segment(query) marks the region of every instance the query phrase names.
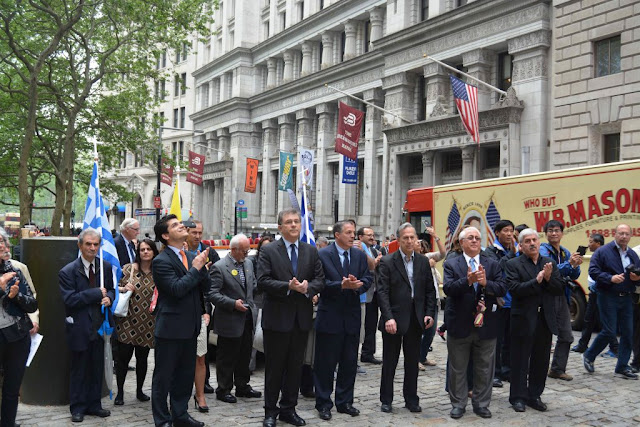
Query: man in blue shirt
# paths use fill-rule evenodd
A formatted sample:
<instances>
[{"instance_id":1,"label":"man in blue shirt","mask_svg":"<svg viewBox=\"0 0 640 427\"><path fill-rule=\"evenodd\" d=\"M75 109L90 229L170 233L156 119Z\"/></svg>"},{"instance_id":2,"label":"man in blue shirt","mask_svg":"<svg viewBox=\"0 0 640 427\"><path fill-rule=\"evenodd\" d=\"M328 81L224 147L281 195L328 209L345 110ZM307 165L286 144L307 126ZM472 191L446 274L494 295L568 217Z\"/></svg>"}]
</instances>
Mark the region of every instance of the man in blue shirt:
<instances>
[{"instance_id":1,"label":"man in blue shirt","mask_svg":"<svg viewBox=\"0 0 640 427\"><path fill-rule=\"evenodd\" d=\"M591 258L589 274L596 284L599 311L602 329L591 345L583 355L584 368L590 373L594 373L594 360L607 346L618 330L620 331L620 342L615 374L626 379L637 379L638 375L634 373L628 364L631 354L633 330L633 305L632 296L637 286L640 286L640 260L637 254L627 247L631 237L631 227L625 224L621 224L616 227L614 240L597 250Z\"/></svg>"},{"instance_id":2,"label":"man in blue shirt","mask_svg":"<svg viewBox=\"0 0 640 427\"><path fill-rule=\"evenodd\" d=\"M566 372L567 363L570 349L573 338L569 308L569 296L572 290L565 284L565 295L556 297L555 299L558 330L558 336L554 352L554 355L548 377L569 381L574 378ZM580 265L584 261L578 252L571 254L569 250L559 244L563 236L564 225L559 221L555 220L551 220L544 225L543 229L549 242L541 244L540 249L540 255L552 258L557 264L560 275L566 279L575 280L580 276Z\"/></svg>"}]
</instances>

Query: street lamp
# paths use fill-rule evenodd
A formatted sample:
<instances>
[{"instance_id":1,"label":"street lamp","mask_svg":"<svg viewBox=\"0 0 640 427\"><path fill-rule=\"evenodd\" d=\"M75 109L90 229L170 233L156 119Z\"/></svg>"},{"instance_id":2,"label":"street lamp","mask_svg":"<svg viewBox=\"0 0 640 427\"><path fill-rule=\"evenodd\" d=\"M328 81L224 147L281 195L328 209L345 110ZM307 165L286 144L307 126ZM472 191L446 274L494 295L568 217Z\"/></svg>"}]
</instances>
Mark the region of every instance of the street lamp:
<instances>
[{"instance_id":1,"label":"street lamp","mask_svg":"<svg viewBox=\"0 0 640 427\"><path fill-rule=\"evenodd\" d=\"M188 129L179 128L164 126L158 126L158 148L157 171L157 181L156 196L159 198L156 200L160 200L161 179L162 167L162 134L163 130L188 131ZM160 220L161 210L160 204L156 204L156 221ZM204 133L204 130L194 129L190 131L193 133Z\"/></svg>"}]
</instances>

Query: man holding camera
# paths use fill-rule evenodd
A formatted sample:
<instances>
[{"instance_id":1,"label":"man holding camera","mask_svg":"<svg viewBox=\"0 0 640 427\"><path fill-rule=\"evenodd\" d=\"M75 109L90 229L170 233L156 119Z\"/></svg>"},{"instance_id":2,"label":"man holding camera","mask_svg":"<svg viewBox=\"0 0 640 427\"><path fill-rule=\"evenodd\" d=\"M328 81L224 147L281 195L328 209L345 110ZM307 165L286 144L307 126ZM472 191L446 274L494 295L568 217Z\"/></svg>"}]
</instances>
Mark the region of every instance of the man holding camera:
<instances>
[{"instance_id":1,"label":"man holding camera","mask_svg":"<svg viewBox=\"0 0 640 427\"><path fill-rule=\"evenodd\" d=\"M637 254L627 246L631 237L631 229L629 225L620 224L616 228L613 242L608 243L595 252L590 261L589 274L596 283L598 307L602 329L591 345L583 355L584 368L590 373L594 373L594 363L596 356L602 352L619 330L620 334L620 342L615 374L625 379L637 379L638 375L634 373L628 363L631 355L633 331L633 306L632 295L640 284L640 260Z\"/></svg>"}]
</instances>

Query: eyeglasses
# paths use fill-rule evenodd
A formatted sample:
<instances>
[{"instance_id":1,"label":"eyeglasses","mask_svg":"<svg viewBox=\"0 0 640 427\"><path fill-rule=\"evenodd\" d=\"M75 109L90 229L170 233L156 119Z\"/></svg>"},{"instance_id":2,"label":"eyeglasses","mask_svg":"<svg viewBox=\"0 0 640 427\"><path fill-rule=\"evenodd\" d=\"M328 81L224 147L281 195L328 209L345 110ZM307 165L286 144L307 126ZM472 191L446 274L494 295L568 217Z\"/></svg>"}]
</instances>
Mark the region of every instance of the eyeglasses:
<instances>
[{"instance_id":1,"label":"eyeglasses","mask_svg":"<svg viewBox=\"0 0 640 427\"><path fill-rule=\"evenodd\" d=\"M553 228L555 229L549 229L545 232L548 234L558 234L562 233L562 230L558 228Z\"/></svg>"},{"instance_id":2,"label":"eyeglasses","mask_svg":"<svg viewBox=\"0 0 640 427\"><path fill-rule=\"evenodd\" d=\"M467 240L470 241L480 241L481 239L481 237L479 236L469 236L464 238Z\"/></svg>"},{"instance_id":3,"label":"eyeglasses","mask_svg":"<svg viewBox=\"0 0 640 427\"><path fill-rule=\"evenodd\" d=\"M128 228L131 229L135 231L139 231L140 230L139 226L138 228L130 227Z\"/></svg>"}]
</instances>

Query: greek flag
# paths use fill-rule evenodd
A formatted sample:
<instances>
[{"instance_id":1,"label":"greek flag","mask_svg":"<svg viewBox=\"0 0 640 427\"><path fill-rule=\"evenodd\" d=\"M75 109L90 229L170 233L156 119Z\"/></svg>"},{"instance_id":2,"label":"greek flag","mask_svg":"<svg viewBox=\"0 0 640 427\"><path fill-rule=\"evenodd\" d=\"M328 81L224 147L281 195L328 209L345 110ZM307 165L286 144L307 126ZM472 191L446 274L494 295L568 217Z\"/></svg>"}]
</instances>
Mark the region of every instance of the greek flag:
<instances>
[{"instance_id":1,"label":"greek flag","mask_svg":"<svg viewBox=\"0 0 640 427\"><path fill-rule=\"evenodd\" d=\"M300 240L305 242L311 245L316 246L315 240L313 232L313 227L311 221L310 214L307 210L306 193L306 185L304 185L301 197L301 202L300 206L301 212L302 227Z\"/></svg>"},{"instance_id":2,"label":"greek flag","mask_svg":"<svg viewBox=\"0 0 640 427\"><path fill-rule=\"evenodd\" d=\"M112 313L117 305L119 293L116 289L122 275L122 272L107 217L103 199L100 194L97 162L94 162L92 175L90 183L84 217L83 230L91 228L101 234L101 239L100 258L110 263L112 267L113 281L115 290L115 299L111 306ZM101 276L105 270L101 268ZM100 285L103 286L102 280Z\"/></svg>"}]
</instances>

